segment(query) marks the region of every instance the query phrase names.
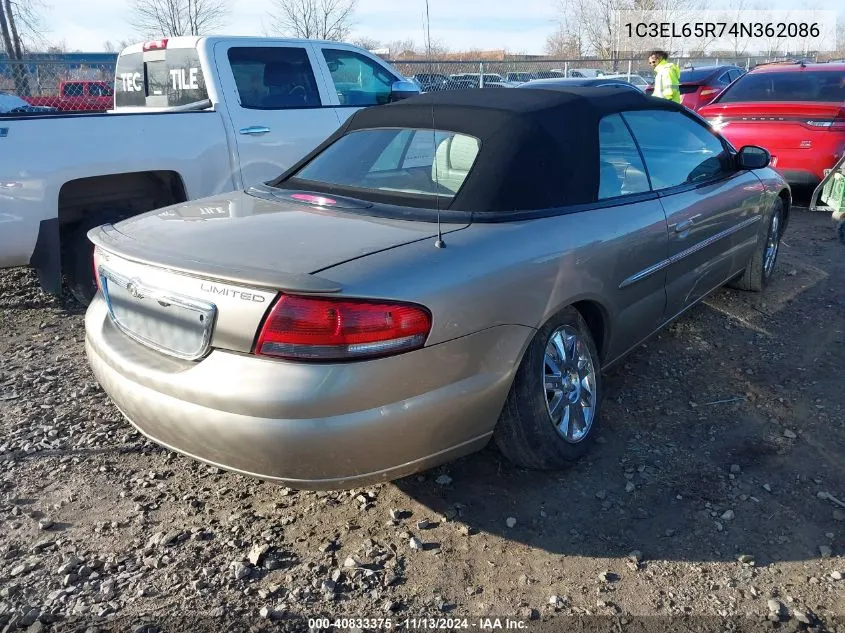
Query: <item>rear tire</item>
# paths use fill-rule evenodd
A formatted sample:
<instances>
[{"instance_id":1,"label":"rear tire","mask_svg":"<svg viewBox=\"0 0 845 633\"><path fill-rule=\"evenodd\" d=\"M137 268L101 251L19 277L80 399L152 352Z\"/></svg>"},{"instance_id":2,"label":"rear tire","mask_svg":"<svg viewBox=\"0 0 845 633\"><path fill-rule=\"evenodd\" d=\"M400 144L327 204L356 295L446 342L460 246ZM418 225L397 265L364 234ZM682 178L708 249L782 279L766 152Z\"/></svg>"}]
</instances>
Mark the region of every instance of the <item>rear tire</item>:
<instances>
[{"instance_id":1,"label":"rear tire","mask_svg":"<svg viewBox=\"0 0 845 633\"><path fill-rule=\"evenodd\" d=\"M781 233L783 226L783 200L778 197L773 204L771 210L764 218L765 233L761 232L761 239L755 249L751 258L742 275L730 284L734 288L747 291L760 292L769 284L774 270L780 245Z\"/></svg>"},{"instance_id":2,"label":"rear tire","mask_svg":"<svg viewBox=\"0 0 845 633\"><path fill-rule=\"evenodd\" d=\"M594 440L601 407L602 387L599 356L587 323L575 308L567 307L552 318L538 331L528 348L518 370L494 433L494 440L501 453L510 461L519 466L532 469L549 470L564 468L579 460L590 448Z\"/></svg>"}]
</instances>

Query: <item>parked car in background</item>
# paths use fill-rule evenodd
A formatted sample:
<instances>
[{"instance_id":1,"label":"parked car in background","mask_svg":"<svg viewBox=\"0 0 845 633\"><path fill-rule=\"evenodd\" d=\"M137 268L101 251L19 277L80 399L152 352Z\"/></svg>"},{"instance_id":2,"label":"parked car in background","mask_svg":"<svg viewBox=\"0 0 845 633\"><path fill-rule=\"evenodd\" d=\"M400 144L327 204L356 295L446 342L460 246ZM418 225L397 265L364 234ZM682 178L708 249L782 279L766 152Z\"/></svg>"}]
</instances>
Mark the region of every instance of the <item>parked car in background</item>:
<instances>
[{"instance_id":1,"label":"parked car in background","mask_svg":"<svg viewBox=\"0 0 845 633\"><path fill-rule=\"evenodd\" d=\"M841 243L845 244L845 153L826 175L813 192L810 203L808 207L810 211L829 210Z\"/></svg>"},{"instance_id":2,"label":"parked car in background","mask_svg":"<svg viewBox=\"0 0 845 633\"><path fill-rule=\"evenodd\" d=\"M34 106L23 99L15 95L0 91L0 115L4 114L8 115L23 114L42 114L56 111L56 108L44 106Z\"/></svg>"},{"instance_id":3,"label":"parked car in background","mask_svg":"<svg viewBox=\"0 0 845 633\"><path fill-rule=\"evenodd\" d=\"M512 83L523 83L537 78L536 73L526 72L507 72L505 76L505 81Z\"/></svg>"},{"instance_id":4,"label":"parked car in background","mask_svg":"<svg viewBox=\"0 0 845 633\"><path fill-rule=\"evenodd\" d=\"M449 76L443 74L431 73L416 73L411 78L420 88L422 92L429 92L444 89L450 80Z\"/></svg>"},{"instance_id":5,"label":"parked car in background","mask_svg":"<svg viewBox=\"0 0 845 633\"><path fill-rule=\"evenodd\" d=\"M745 70L739 67L730 65L688 68L683 69L680 76L681 103L692 110L697 110L712 102L729 84L746 74Z\"/></svg>"},{"instance_id":6,"label":"parked car in background","mask_svg":"<svg viewBox=\"0 0 845 633\"><path fill-rule=\"evenodd\" d=\"M629 83L642 91L646 91L650 84L641 76L635 73L628 74L625 73L621 74L614 74L602 75L601 79L615 79L625 81Z\"/></svg>"},{"instance_id":7,"label":"parked car in background","mask_svg":"<svg viewBox=\"0 0 845 633\"><path fill-rule=\"evenodd\" d=\"M554 70L542 70L532 73L534 75L533 79L542 79L565 78L567 74L562 70Z\"/></svg>"},{"instance_id":8,"label":"parked car in background","mask_svg":"<svg viewBox=\"0 0 845 633\"><path fill-rule=\"evenodd\" d=\"M766 148L772 155L772 165L793 185L816 186L845 152L845 64L797 62L759 65L730 85L709 105L700 109L699 114L704 117L735 146L753 142Z\"/></svg>"},{"instance_id":9,"label":"parked car in background","mask_svg":"<svg viewBox=\"0 0 845 633\"><path fill-rule=\"evenodd\" d=\"M570 68L567 72L567 77L580 78L595 78L603 76L605 74L602 70L598 69L582 68Z\"/></svg>"},{"instance_id":10,"label":"parked car in background","mask_svg":"<svg viewBox=\"0 0 845 633\"><path fill-rule=\"evenodd\" d=\"M515 84L511 84L505 81L501 75L496 73L484 73L483 78L483 87L488 88L514 87ZM451 75L452 80L468 81L473 83L473 87L477 88L481 87L481 73L461 73Z\"/></svg>"},{"instance_id":11,"label":"parked car in background","mask_svg":"<svg viewBox=\"0 0 845 633\"><path fill-rule=\"evenodd\" d=\"M61 81L58 87L57 95L53 96L24 97L31 105L53 107L60 111L71 112L97 111L102 112L114 108L114 88L109 82L101 81Z\"/></svg>"},{"instance_id":12,"label":"parked car in background","mask_svg":"<svg viewBox=\"0 0 845 633\"><path fill-rule=\"evenodd\" d=\"M571 78L549 79L538 79L521 84L516 88L551 88L564 89L580 87L614 87L640 91L636 86L624 80L604 77L598 78Z\"/></svg>"},{"instance_id":13,"label":"parked car in background","mask_svg":"<svg viewBox=\"0 0 845 633\"><path fill-rule=\"evenodd\" d=\"M419 87L421 92L434 92L446 90L468 89L478 87L478 80L474 81L466 79L455 79L446 75L424 74L413 75L412 79Z\"/></svg>"},{"instance_id":14,"label":"parked car in background","mask_svg":"<svg viewBox=\"0 0 845 633\"><path fill-rule=\"evenodd\" d=\"M133 45L122 51L116 63L115 108L107 113L57 113L44 116L4 116L0 126L0 197L3 220L0 230L0 267L28 265L36 267L43 289L59 293L64 276L73 294L84 304L93 296L95 289L87 231L94 226L183 201L225 192L274 178L317 146L359 108L384 104L419 93L419 89L380 58L359 47L335 42L253 37L176 37ZM217 211L209 211L205 218L216 217Z\"/></svg>"},{"instance_id":15,"label":"parked car in background","mask_svg":"<svg viewBox=\"0 0 845 633\"><path fill-rule=\"evenodd\" d=\"M241 191L173 206L91 230L100 290L85 315L86 353L95 377L126 418L151 440L205 463L301 489L355 487L405 476L481 449L492 439L505 456L520 467L560 470L585 456L598 434L604 390L602 373L727 281L757 292L769 284L790 212L789 187L768 165L768 152L752 145L735 151L698 116L672 102L652 99L628 84L629 89L442 91L355 113L347 124L276 180ZM222 211L208 222L196 221L209 208Z\"/></svg>"}]
</instances>

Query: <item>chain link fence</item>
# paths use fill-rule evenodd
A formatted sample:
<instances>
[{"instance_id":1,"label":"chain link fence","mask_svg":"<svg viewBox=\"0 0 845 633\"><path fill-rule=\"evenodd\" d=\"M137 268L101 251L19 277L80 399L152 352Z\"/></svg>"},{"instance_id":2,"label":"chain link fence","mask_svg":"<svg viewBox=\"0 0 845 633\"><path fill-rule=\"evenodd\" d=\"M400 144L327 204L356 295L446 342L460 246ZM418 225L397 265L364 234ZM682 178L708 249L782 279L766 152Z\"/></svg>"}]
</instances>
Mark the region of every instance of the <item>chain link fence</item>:
<instances>
[{"instance_id":1,"label":"chain link fence","mask_svg":"<svg viewBox=\"0 0 845 633\"><path fill-rule=\"evenodd\" d=\"M0 60L0 94L0 108L17 112L73 111L103 111L113 107L115 61L87 61L83 58L71 61L59 59L28 59L21 61ZM653 74L643 58L629 59L551 59L539 57L532 59L474 60L462 61L437 59L387 60L406 77L416 79L423 90L492 87L509 87L533 79L542 78L611 75L621 76L642 87L652 82ZM747 69L759 64L780 59L764 57L673 58L681 67L732 64ZM10 101L9 94L20 98Z\"/></svg>"},{"instance_id":2,"label":"chain link fence","mask_svg":"<svg viewBox=\"0 0 845 633\"><path fill-rule=\"evenodd\" d=\"M410 60L394 59L389 61L404 76L415 79L425 89L436 90L473 87L505 87L535 79L562 77L581 77L614 76L628 80L641 87L653 82L654 74L643 57L639 58L596 59L592 58L572 59L518 59L458 61L450 60ZM683 68L722 65L734 65L747 70L757 65L784 59L771 57L708 57L704 58L676 57L671 60Z\"/></svg>"},{"instance_id":3,"label":"chain link fence","mask_svg":"<svg viewBox=\"0 0 845 633\"><path fill-rule=\"evenodd\" d=\"M94 62L41 59L25 59L19 62L0 58L0 94L0 113L4 111L16 113L60 111L64 112L95 111L104 111L113 107L115 62Z\"/></svg>"}]
</instances>

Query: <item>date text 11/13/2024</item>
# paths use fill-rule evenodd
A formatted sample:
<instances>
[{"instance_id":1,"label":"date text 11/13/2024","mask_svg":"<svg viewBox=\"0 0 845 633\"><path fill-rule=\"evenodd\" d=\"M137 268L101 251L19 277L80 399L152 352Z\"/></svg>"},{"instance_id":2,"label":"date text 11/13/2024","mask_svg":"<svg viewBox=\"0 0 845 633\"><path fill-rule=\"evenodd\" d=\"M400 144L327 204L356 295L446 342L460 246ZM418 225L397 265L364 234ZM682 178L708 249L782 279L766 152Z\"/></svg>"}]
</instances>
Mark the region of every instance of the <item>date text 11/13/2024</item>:
<instances>
[{"instance_id":1,"label":"date text 11/13/2024","mask_svg":"<svg viewBox=\"0 0 845 633\"><path fill-rule=\"evenodd\" d=\"M427 630L473 630L486 631L509 630L515 631L528 629L529 623L522 619L490 617L470 618L440 618L407 617L403 618L313 618L308 620L309 630L319 630L334 629L338 630L355 629L362 630L397 629L410 631Z\"/></svg>"}]
</instances>

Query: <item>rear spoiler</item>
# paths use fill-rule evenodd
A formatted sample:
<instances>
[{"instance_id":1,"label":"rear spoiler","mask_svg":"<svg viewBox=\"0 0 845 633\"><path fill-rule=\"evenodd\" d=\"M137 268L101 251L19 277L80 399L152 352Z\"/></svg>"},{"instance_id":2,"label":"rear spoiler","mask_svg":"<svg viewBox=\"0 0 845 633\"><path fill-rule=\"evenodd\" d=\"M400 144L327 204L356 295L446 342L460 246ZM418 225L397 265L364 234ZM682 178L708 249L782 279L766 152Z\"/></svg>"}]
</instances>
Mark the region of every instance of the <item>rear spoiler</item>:
<instances>
[{"instance_id":1,"label":"rear spoiler","mask_svg":"<svg viewBox=\"0 0 845 633\"><path fill-rule=\"evenodd\" d=\"M830 212L834 221L840 222L845 220L845 154L843 154L834 166L829 170L813 192L809 206L810 211Z\"/></svg>"},{"instance_id":2,"label":"rear spoiler","mask_svg":"<svg viewBox=\"0 0 845 633\"><path fill-rule=\"evenodd\" d=\"M87 237L96 246L119 257L155 267L164 268L189 275L278 291L293 291L303 293L336 293L342 291L342 286L324 278L309 274L300 274L242 266L227 266L205 261L199 261L187 254L181 255L175 252L158 249L154 246L139 243L118 230L111 224L106 224L88 231Z\"/></svg>"}]
</instances>

